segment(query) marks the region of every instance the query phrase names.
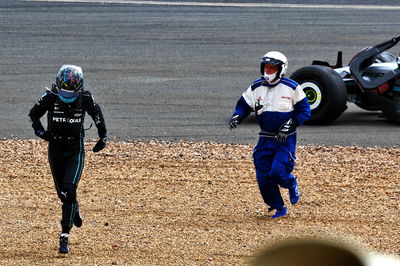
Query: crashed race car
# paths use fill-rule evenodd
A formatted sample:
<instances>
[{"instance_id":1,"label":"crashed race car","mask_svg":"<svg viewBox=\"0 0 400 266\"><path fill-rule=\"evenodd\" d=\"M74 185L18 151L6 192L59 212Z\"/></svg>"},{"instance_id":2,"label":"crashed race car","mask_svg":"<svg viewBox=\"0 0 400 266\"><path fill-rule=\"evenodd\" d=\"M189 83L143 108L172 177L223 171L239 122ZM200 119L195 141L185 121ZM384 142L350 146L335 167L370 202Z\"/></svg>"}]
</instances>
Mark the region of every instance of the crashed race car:
<instances>
[{"instance_id":1,"label":"crashed race car","mask_svg":"<svg viewBox=\"0 0 400 266\"><path fill-rule=\"evenodd\" d=\"M317 60L313 61L311 66L306 66L295 71L290 77L301 85L306 95L311 107L311 117L307 124L327 124L332 122L338 118L347 108L347 102L351 102L364 110L373 111L382 111L383 116L387 119L396 123L400 123L400 58L385 51L396 45L400 40L400 36L372 47L364 48L351 59L348 66L342 66L342 51L338 52L336 65L331 65L327 62Z\"/></svg>"}]
</instances>

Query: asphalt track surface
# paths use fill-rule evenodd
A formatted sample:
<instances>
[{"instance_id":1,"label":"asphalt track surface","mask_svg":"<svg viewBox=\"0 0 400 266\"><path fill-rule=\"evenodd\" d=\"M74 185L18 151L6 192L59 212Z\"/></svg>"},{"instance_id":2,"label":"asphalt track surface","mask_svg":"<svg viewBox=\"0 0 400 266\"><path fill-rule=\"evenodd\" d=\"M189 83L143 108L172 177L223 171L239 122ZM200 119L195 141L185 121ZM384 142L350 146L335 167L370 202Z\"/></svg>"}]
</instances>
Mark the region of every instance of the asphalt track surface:
<instances>
[{"instance_id":1,"label":"asphalt track surface","mask_svg":"<svg viewBox=\"0 0 400 266\"><path fill-rule=\"evenodd\" d=\"M92 92L104 111L110 137L120 140L141 140L156 139L176 141L186 140L246 143L256 143L258 128L252 115L237 130L230 131L227 124L237 100L251 82L259 77L259 58L269 50L278 50L286 54L289 60L289 74L316 59L335 62L338 49L343 51L345 63L363 47L370 46L400 34L400 3L389 1L321 1L269 1L274 5L267 7L258 6L248 7L185 5L163 3L149 4L138 4L133 1L104 1L96 3L75 2L65 3L58 2L12 1L2 0L0 4L0 138L33 138L33 133L27 115L29 110L44 91L46 86L50 87L60 66L68 63L82 66L85 77L85 87ZM332 145L374 147L398 147L400 142L400 126L387 122L376 112L367 112L350 103L347 111L333 124L326 126L304 126L299 129L299 145ZM96 129L87 130L87 138L96 138ZM250 3L241 1L218 1L222 3ZM398 55L400 47L394 47L391 51ZM85 124L88 128L91 120L87 117ZM264 3L267 1L251 1L251 3ZM291 4L290 8L280 4Z\"/></svg>"}]
</instances>

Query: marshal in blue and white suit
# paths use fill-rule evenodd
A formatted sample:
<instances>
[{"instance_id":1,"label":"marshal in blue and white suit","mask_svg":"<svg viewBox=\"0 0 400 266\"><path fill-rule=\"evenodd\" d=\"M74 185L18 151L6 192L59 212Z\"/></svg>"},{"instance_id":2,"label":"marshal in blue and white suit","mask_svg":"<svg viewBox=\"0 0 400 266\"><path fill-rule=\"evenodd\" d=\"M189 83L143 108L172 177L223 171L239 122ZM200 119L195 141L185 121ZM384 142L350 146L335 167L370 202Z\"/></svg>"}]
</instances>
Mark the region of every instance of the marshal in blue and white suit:
<instances>
[{"instance_id":1,"label":"marshal in blue and white suit","mask_svg":"<svg viewBox=\"0 0 400 266\"><path fill-rule=\"evenodd\" d=\"M287 59L282 53L273 51L265 54L261 61L261 71L263 77L253 82L243 94L238 101L230 122L230 129L236 128L251 112L255 112L256 119L261 129L259 141L254 149L253 158L256 171L256 176L261 194L265 203L270 206L269 210L277 210L273 218L280 217L287 214L287 209L281 196L279 187L285 188L289 189L290 200L292 204L296 204L300 196L297 179L292 174L296 158L296 128L304 123L310 116L310 106L306 96L300 86L294 81L288 78L284 77L287 69Z\"/></svg>"}]
</instances>

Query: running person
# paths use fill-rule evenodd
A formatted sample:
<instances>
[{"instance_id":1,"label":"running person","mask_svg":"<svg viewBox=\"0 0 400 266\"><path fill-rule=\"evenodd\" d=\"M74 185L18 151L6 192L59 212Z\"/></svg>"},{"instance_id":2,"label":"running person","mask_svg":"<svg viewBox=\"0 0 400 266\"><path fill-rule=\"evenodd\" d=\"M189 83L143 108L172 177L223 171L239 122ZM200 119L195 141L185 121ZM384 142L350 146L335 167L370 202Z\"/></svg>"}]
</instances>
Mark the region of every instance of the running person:
<instances>
[{"instance_id":1,"label":"running person","mask_svg":"<svg viewBox=\"0 0 400 266\"><path fill-rule=\"evenodd\" d=\"M295 204L299 201L300 195L298 185L298 180L291 173L294 167L296 144L296 127L303 124L310 116L310 107L307 99L301 87L294 81L284 76L287 70L288 64L286 57L282 53L275 51L270 51L262 57L261 62L260 70L263 77L253 82L249 87L242 95L238 101L234 112L230 121L230 129L234 129L253 111L255 112L257 121L261 129L259 140L254 150L253 159L256 171L256 177L263 200L269 207L269 211L276 210L272 218L277 218L287 214L287 209L282 198L279 187L288 189L291 203Z\"/></svg>"},{"instance_id":2,"label":"running person","mask_svg":"<svg viewBox=\"0 0 400 266\"><path fill-rule=\"evenodd\" d=\"M101 109L94 99L91 93L83 90L84 86L83 74L81 67L70 65L63 65L56 76L56 84L52 86L52 89L45 92L30 111L29 115L35 135L49 142L48 147L48 154L49 162L55 186L58 196L62 203L62 211L60 243L59 253L69 253L68 242L68 237L72 226L82 227L82 219L79 212L77 197L77 187L80 180L84 164L84 120L86 111L92 117L98 130L98 134L100 138L94 147L92 151L97 152L105 148L107 133L103 115ZM47 111L47 130L44 129L40 119Z\"/></svg>"}]
</instances>

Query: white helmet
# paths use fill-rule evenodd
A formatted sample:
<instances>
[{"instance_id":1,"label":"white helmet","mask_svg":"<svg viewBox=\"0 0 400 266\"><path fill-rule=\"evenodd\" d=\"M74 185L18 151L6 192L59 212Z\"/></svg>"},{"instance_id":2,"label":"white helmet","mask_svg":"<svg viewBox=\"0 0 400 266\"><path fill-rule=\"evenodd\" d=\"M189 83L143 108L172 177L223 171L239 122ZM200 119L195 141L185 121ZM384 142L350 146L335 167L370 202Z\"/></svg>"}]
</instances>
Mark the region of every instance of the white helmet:
<instances>
[{"instance_id":1,"label":"white helmet","mask_svg":"<svg viewBox=\"0 0 400 266\"><path fill-rule=\"evenodd\" d=\"M286 74L288 66L288 62L286 56L280 52L276 51L271 51L267 53L261 58L260 72L264 77L264 73L265 65L268 64L278 66L278 71L276 75L275 79L279 79Z\"/></svg>"}]
</instances>

